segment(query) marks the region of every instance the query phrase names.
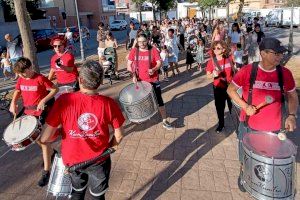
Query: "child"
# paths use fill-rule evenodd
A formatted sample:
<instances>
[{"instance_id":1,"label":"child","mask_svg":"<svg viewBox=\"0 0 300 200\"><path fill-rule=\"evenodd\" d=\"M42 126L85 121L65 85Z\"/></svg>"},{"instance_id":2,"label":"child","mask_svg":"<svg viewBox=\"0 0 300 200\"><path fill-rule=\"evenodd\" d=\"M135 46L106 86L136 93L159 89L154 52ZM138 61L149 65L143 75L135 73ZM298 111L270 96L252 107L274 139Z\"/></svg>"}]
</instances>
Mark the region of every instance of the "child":
<instances>
[{"instance_id":1,"label":"child","mask_svg":"<svg viewBox=\"0 0 300 200\"><path fill-rule=\"evenodd\" d=\"M192 65L194 62L194 60L192 52L192 44L189 44L188 49L187 47L186 58L186 70L189 71L187 70L191 69Z\"/></svg>"},{"instance_id":2,"label":"child","mask_svg":"<svg viewBox=\"0 0 300 200\"><path fill-rule=\"evenodd\" d=\"M25 109L24 114L34 116L44 125L47 112L51 105L53 98L58 91L58 88L49 80L44 76L35 72L32 68L32 64L30 60L26 58L22 57L17 60L14 66L14 72L20 76L16 84L16 88L13 96L9 110L16 116L17 110L17 101L22 95L23 103ZM50 174L49 170L50 170L51 161L54 157L55 151L51 148L49 144L41 144L38 140L37 142L42 150L43 159L44 165L44 169L41 177L37 184L42 187L47 185L49 180ZM53 151L52 157L50 156Z\"/></svg>"},{"instance_id":3,"label":"child","mask_svg":"<svg viewBox=\"0 0 300 200\"><path fill-rule=\"evenodd\" d=\"M243 57L244 51L242 50L241 43L237 43L237 50L235 51L234 52L233 56L235 64L237 70L242 69L240 68L244 65L243 62Z\"/></svg>"},{"instance_id":4,"label":"child","mask_svg":"<svg viewBox=\"0 0 300 200\"><path fill-rule=\"evenodd\" d=\"M11 62L10 62L8 58L7 60L7 53L5 52L4 51L1 55L1 68L3 68L3 73L5 77L4 79L5 81L9 79L10 79L11 74L12 76L11 71Z\"/></svg>"},{"instance_id":5,"label":"child","mask_svg":"<svg viewBox=\"0 0 300 200\"><path fill-rule=\"evenodd\" d=\"M202 66L204 63L204 53L205 47L204 43L202 39L200 39L199 38L198 43L196 47L196 63L197 61L199 71L202 72Z\"/></svg>"},{"instance_id":6,"label":"child","mask_svg":"<svg viewBox=\"0 0 300 200\"><path fill-rule=\"evenodd\" d=\"M168 77L168 64L169 66L168 59L168 50L166 45L163 45L163 46L161 50L160 56L162 60L163 68L162 66L163 70L163 78L164 78L163 80L167 82L168 80L169 82Z\"/></svg>"},{"instance_id":7,"label":"child","mask_svg":"<svg viewBox=\"0 0 300 200\"><path fill-rule=\"evenodd\" d=\"M112 66L112 64L109 60L108 62L106 58L103 54L100 58L100 61L99 62L101 66L102 66L104 70L104 73L105 75Z\"/></svg>"}]
</instances>

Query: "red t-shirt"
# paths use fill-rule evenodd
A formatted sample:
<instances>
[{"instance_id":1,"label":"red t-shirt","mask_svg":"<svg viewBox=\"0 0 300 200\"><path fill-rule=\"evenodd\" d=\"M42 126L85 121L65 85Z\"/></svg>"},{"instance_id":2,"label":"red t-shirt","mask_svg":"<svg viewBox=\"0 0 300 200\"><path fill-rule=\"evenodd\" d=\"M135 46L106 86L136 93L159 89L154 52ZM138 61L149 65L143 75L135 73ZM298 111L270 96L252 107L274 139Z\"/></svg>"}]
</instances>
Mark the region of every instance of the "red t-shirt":
<instances>
[{"instance_id":1,"label":"red t-shirt","mask_svg":"<svg viewBox=\"0 0 300 200\"><path fill-rule=\"evenodd\" d=\"M218 61L218 62L221 69L221 72L215 64L214 65L213 59L210 59L207 64L206 71L212 73L213 73L213 69L214 70L218 71L219 76L216 78L214 78L213 85L217 87L224 88L226 88L228 84L229 83L231 82L233 74L231 63L229 58L224 59Z\"/></svg>"},{"instance_id":2,"label":"red t-shirt","mask_svg":"<svg viewBox=\"0 0 300 200\"><path fill-rule=\"evenodd\" d=\"M109 147L109 125L116 129L121 127L125 120L117 103L111 98L99 95L87 95L80 92L62 94L56 101L53 107L47 117L46 122L53 127L57 127L62 123L62 140L61 149L63 161L65 165L70 166L93 158L101 154Z\"/></svg>"},{"instance_id":3,"label":"red t-shirt","mask_svg":"<svg viewBox=\"0 0 300 200\"><path fill-rule=\"evenodd\" d=\"M156 62L161 60L160 57L159 53L157 49L153 47L150 51L151 55L151 66L149 66L149 51L139 51L139 55L138 60L139 60L137 63L136 57L136 53L137 49L135 48L133 48L130 52L128 59L133 62L132 66L133 70L138 72L138 77L139 75L140 80L150 82L154 82L158 81L159 77L158 71L155 71L153 75L150 76L148 70L154 68L156 65L158 63Z\"/></svg>"},{"instance_id":4,"label":"red t-shirt","mask_svg":"<svg viewBox=\"0 0 300 200\"><path fill-rule=\"evenodd\" d=\"M71 72L67 72L56 65L55 61L56 61L59 57L56 53L51 59L51 68L54 69L55 73L56 73L57 83L61 84L65 84L72 83L76 81L77 81L78 72L74 62L75 62L74 56L70 53L66 52L68 53L66 53L60 57L61 59L61 61L62 65L73 68L73 71Z\"/></svg>"},{"instance_id":5,"label":"red t-shirt","mask_svg":"<svg viewBox=\"0 0 300 200\"><path fill-rule=\"evenodd\" d=\"M252 97L252 105L256 106L261 103L264 102L267 95L273 97L273 103L270 104L260 109L259 112L254 115L249 117L248 123L250 127L255 130L262 131L276 131L280 130L281 126L281 95L280 88L278 82L278 77L276 69L269 71L264 70L259 66L257 73L256 81L253 86ZM232 82L238 87L242 87L243 93L243 99L247 102L248 98L248 94L250 85L250 76L251 72L252 64L250 64L243 67L234 77ZM295 82L293 77L291 73L288 69L283 67L283 72L284 92L291 92L295 90ZM245 111L242 109L240 116L240 121L245 121L246 115Z\"/></svg>"},{"instance_id":6,"label":"red t-shirt","mask_svg":"<svg viewBox=\"0 0 300 200\"><path fill-rule=\"evenodd\" d=\"M41 100L48 95L49 91L53 86L53 83L50 81L44 76L40 74L35 73L32 78L28 79L23 78L19 77L15 87L16 90L20 90L21 91L21 95L23 99L23 104L25 108L25 112L24 113L28 115L40 116L42 112L42 110L38 111L37 112L36 107Z\"/></svg>"}]
</instances>

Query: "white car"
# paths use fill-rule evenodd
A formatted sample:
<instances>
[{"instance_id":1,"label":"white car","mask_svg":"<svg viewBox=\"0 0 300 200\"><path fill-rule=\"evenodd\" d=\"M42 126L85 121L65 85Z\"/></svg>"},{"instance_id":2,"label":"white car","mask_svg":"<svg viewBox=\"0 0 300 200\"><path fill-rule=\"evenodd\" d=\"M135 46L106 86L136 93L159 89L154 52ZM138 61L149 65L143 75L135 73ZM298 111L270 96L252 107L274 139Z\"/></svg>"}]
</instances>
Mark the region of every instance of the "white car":
<instances>
[{"instance_id":1,"label":"white car","mask_svg":"<svg viewBox=\"0 0 300 200\"><path fill-rule=\"evenodd\" d=\"M110 25L110 29L113 30L122 30L127 28L127 22L124 20L115 20L111 22Z\"/></svg>"}]
</instances>

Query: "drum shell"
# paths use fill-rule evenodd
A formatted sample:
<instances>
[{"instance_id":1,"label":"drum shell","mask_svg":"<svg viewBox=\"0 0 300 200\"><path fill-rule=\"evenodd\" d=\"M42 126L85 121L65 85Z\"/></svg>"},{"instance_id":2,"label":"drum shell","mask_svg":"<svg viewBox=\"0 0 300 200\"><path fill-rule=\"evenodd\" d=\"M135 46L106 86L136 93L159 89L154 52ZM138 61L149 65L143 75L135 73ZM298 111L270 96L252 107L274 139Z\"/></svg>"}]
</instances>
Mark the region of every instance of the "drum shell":
<instances>
[{"instance_id":1,"label":"drum shell","mask_svg":"<svg viewBox=\"0 0 300 200\"><path fill-rule=\"evenodd\" d=\"M59 86L59 91L58 92L55 96L55 100L56 99L61 95L66 93L70 93L74 92L74 88L70 86L61 86L60 88Z\"/></svg>"},{"instance_id":2,"label":"drum shell","mask_svg":"<svg viewBox=\"0 0 300 200\"><path fill-rule=\"evenodd\" d=\"M278 159L270 158L258 155L254 153L250 150L243 144L243 174L244 188L253 196L258 199L269 200L285 199L287 200L294 199L296 184L296 167L295 154L288 158Z\"/></svg>"},{"instance_id":3,"label":"drum shell","mask_svg":"<svg viewBox=\"0 0 300 200\"><path fill-rule=\"evenodd\" d=\"M150 84L148 85L151 86L151 91L143 98L134 102L128 102L122 101L121 95L127 87L132 87L132 84L131 84L127 86L120 92L120 96L119 100L124 111L131 122L141 123L148 120L153 116L155 115L158 110L158 108L155 95L151 83L146 83L146 84ZM145 81L141 83L145 85ZM142 87L144 86L140 86L138 87Z\"/></svg>"},{"instance_id":4,"label":"drum shell","mask_svg":"<svg viewBox=\"0 0 300 200\"><path fill-rule=\"evenodd\" d=\"M51 173L48 185L47 192L47 193L51 193L52 195L57 197L60 196L66 196L70 195L72 190L71 179L69 174L65 173L65 169L66 169L63 163L61 156L58 154L56 154L52 165Z\"/></svg>"},{"instance_id":5,"label":"drum shell","mask_svg":"<svg viewBox=\"0 0 300 200\"><path fill-rule=\"evenodd\" d=\"M237 91L238 94L241 99L242 97L242 88L239 88ZM241 108L236 102L232 100L232 104L237 108L240 110Z\"/></svg>"}]
</instances>

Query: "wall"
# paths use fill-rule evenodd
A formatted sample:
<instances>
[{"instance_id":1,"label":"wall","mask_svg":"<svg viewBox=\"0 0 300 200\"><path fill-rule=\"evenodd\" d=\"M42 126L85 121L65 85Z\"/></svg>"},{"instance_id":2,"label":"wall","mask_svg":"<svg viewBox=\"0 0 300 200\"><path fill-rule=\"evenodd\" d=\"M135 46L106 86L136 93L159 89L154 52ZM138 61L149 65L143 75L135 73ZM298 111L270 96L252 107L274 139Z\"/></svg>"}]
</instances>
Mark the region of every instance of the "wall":
<instances>
[{"instance_id":1,"label":"wall","mask_svg":"<svg viewBox=\"0 0 300 200\"><path fill-rule=\"evenodd\" d=\"M19 33L20 35L19 30L17 22L9 22L5 23L0 23L0 45L2 46L6 46L6 42L4 38L5 34L9 33L14 37L18 35ZM42 19L38 20L34 20L30 22L31 26L31 29L49 29L51 28L50 24L50 20L48 19Z\"/></svg>"}]
</instances>

